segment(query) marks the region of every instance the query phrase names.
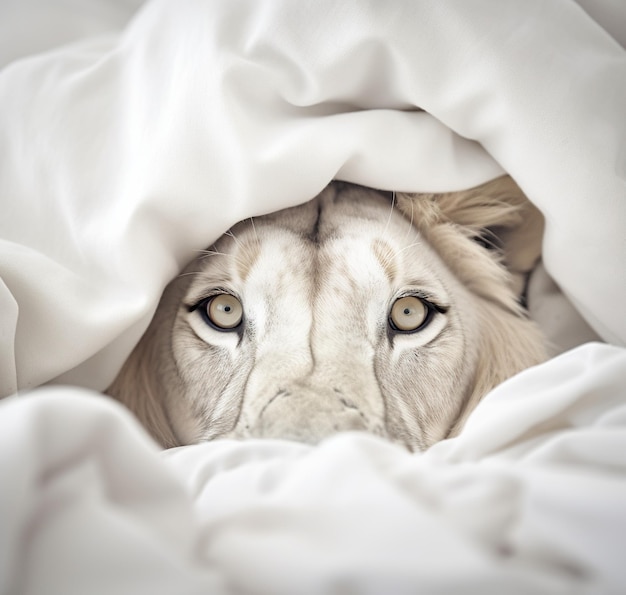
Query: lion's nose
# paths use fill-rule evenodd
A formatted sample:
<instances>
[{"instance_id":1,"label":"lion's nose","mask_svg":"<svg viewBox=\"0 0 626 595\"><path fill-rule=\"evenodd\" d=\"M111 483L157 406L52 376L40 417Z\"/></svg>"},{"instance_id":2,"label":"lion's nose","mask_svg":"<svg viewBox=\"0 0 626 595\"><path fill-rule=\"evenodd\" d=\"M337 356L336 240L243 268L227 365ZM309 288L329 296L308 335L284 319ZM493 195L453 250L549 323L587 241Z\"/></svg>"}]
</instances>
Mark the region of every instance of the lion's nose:
<instances>
[{"instance_id":1,"label":"lion's nose","mask_svg":"<svg viewBox=\"0 0 626 595\"><path fill-rule=\"evenodd\" d=\"M266 438L283 438L311 443L315 443L327 436L342 431L376 431L367 415L358 405L355 399L346 396L341 389L330 387L322 390L299 382L279 387L269 399L260 411L256 424L248 430L252 436Z\"/></svg>"}]
</instances>

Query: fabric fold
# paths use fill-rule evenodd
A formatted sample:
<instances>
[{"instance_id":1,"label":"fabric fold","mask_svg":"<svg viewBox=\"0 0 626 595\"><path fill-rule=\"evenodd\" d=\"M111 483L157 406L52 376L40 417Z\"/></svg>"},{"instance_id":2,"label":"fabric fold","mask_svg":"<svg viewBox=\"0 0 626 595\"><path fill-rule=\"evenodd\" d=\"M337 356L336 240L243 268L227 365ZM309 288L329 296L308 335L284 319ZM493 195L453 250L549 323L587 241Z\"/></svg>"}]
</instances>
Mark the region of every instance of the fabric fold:
<instances>
[{"instance_id":1,"label":"fabric fold","mask_svg":"<svg viewBox=\"0 0 626 595\"><path fill-rule=\"evenodd\" d=\"M297 204L314 196L334 177L386 189L426 191L461 189L509 172L548 219L543 251L546 269L603 339L620 344L626 339L622 309L626 280L620 257L624 250L626 220L623 106L626 102L626 51L575 3L484 1L369 3L303 3L296 9L288 2L152 2L147 3L122 33L87 41L9 65L0 75L1 137L0 191L4 206L0 233L5 242L0 265L6 289L20 306L20 314L2 313L16 329L14 356L3 351L3 368L15 367L19 388L31 387L52 379L105 389L149 321L163 287L185 263L238 220ZM69 284L53 272L52 261L77 281ZM14 266L16 252L34 255Z\"/></svg>"}]
</instances>

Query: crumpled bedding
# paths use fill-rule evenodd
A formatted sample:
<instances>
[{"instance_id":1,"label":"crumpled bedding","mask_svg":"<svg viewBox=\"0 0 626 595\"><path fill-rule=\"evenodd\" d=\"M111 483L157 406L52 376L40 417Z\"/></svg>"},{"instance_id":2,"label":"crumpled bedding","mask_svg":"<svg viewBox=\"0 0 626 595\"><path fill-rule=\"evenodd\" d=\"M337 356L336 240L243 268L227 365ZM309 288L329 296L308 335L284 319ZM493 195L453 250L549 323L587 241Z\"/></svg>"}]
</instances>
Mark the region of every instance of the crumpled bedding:
<instances>
[{"instance_id":1,"label":"crumpled bedding","mask_svg":"<svg viewBox=\"0 0 626 595\"><path fill-rule=\"evenodd\" d=\"M279 440L217 441L160 452L122 406L82 390L48 386L29 396L8 398L0 407L0 466L2 470L0 556L1 592L31 594L104 593L238 593L284 595L323 593L406 593L555 594L622 593L626 584L624 557L626 542L626 349L591 342L508 380L480 403L460 436L439 443L423 454L412 454L375 436L357 433L337 434L315 447Z\"/></svg>"},{"instance_id":2,"label":"crumpled bedding","mask_svg":"<svg viewBox=\"0 0 626 595\"><path fill-rule=\"evenodd\" d=\"M622 345L626 339L625 317L621 315L626 276L622 261L626 215L623 105L626 97L626 55L622 46L573 2L514 1L397 2L383 9L378 2L304 2L295 10L290 2L155 0L145 4L124 30L92 37L8 64L0 77L0 195L5 206L0 223L0 259L3 350L0 365L0 395L34 387L53 379L99 390L106 388L148 323L164 286L186 262L238 220L307 201L334 178L387 189L420 191L451 190L475 185L508 171L547 218L543 256L546 269L601 338Z\"/></svg>"},{"instance_id":3,"label":"crumpled bedding","mask_svg":"<svg viewBox=\"0 0 626 595\"><path fill-rule=\"evenodd\" d=\"M0 463L0 593L411 593L418 589L434 593L622 593L626 588L622 551L626 551L626 316L626 268L622 265L626 246L626 9L620 2L475 0L373 2L203 1L22 1L0 6L0 367ZM238 220L305 202L335 178L391 190L440 191L471 187L505 173L512 175L546 218L542 261L530 278L529 312L542 325L559 356L498 386L477 408L460 436L413 455L373 436L340 434L315 447L280 441L221 441L160 452L126 410L101 395L148 324L164 285L197 253ZM29 42L28 32L46 31Z\"/></svg>"}]
</instances>

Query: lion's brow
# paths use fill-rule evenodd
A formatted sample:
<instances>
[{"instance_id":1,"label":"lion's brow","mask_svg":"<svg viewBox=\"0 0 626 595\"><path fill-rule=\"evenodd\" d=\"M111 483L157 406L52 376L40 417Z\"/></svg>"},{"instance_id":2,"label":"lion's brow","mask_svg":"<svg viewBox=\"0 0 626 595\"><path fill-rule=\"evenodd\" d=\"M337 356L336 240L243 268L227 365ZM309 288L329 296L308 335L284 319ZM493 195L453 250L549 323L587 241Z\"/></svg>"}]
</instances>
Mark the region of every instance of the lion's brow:
<instances>
[{"instance_id":1,"label":"lion's brow","mask_svg":"<svg viewBox=\"0 0 626 595\"><path fill-rule=\"evenodd\" d=\"M392 284L397 277L399 272L397 266L395 252L389 243L381 239L375 239L372 243L372 250L374 254L379 262L389 281Z\"/></svg>"},{"instance_id":2,"label":"lion's brow","mask_svg":"<svg viewBox=\"0 0 626 595\"><path fill-rule=\"evenodd\" d=\"M245 282L260 254L260 248L258 240L253 241L244 241L238 248L235 257L235 262L237 273L243 283Z\"/></svg>"}]
</instances>

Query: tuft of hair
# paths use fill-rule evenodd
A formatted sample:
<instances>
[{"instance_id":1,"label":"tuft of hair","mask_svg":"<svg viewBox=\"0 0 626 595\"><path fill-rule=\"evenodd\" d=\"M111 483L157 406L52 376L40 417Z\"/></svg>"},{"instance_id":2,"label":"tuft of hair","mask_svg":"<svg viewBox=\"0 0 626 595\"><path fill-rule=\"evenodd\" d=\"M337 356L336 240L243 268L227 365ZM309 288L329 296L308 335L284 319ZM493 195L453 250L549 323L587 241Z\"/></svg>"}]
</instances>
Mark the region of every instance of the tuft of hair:
<instances>
[{"instance_id":1,"label":"tuft of hair","mask_svg":"<svg viewBox=\"0 0 626 595\"><path fill-rule=\"evenodd\" d=\"M397 206L434 248L461 282L476 295L493 302L516 314L521 314L520 296L523 289L514 275L530 271L541 253L542 218L539 212L534 208L517 184L508 176L503 176L467 191L432 194L426 193L397 193ZM507 243L514 244L517 239L515 232L522 229L527 232L529 220L533 222L532 246L526 245L522 266L515 266L520 259L516 254L507 251ZM491 244L498 249L486 250L483 243Z\"/></svg>"}]
</instances>

